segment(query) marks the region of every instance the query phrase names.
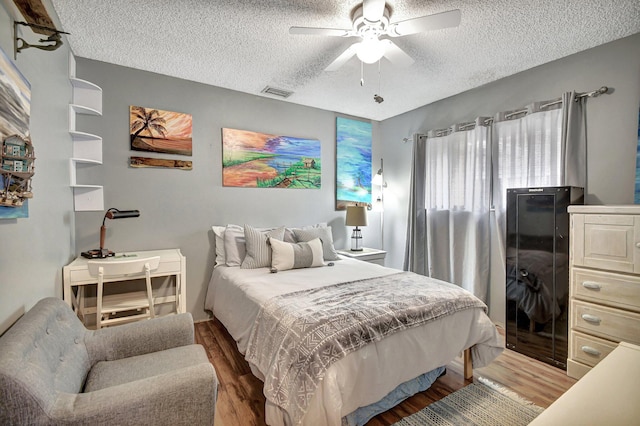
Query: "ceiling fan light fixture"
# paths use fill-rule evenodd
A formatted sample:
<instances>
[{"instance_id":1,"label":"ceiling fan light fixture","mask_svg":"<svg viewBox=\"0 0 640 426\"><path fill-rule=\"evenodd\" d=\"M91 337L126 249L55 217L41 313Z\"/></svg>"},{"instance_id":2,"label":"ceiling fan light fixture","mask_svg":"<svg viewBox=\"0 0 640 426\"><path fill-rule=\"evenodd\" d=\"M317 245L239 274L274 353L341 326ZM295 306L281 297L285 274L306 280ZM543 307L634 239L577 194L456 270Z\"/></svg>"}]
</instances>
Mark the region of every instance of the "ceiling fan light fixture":
<instances>
[{"instance_id":1,"label":"ceiling fan light fixture","mask_svg":"<svg viewBox=\"0 0 640 426\"><path fill-rule=\"evenodd\" d=\"M384 46L378 38L366 38L359 44L356 55L363 62L368 64L372 64L380 60L384 53Z\"/></svg>"}]
</instances>

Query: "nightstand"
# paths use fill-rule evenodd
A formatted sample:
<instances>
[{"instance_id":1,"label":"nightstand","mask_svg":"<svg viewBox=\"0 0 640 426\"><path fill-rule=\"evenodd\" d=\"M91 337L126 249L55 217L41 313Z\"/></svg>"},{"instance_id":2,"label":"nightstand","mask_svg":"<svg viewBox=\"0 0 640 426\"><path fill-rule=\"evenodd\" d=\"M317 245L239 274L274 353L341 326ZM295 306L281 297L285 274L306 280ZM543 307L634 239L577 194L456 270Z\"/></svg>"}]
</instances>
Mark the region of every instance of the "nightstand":
<instances>
[{"instance_id":1,"label":"nightstand","mask_svg":"<svg viewBox=\"0 0 640 426\"><path fill-rule=\"evenodd\" d=\"M377 249L369 248L363 248L363 251L351 251L350 249L338 250L337 252L341 255L352 258L372 263L378 264L384 266L384 262L386 255L386 251Z\"/></svg>"}]
</instances>

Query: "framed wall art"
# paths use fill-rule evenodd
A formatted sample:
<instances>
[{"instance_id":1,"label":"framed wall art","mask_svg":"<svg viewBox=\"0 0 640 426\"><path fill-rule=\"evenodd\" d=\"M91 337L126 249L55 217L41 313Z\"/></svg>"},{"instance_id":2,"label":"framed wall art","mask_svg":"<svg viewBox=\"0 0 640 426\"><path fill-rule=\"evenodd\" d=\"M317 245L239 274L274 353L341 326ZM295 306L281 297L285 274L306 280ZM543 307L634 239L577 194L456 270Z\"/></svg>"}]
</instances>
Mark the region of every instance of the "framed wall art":
<instances>
[{"instance_id":1,"label":"framed wall art","mask_svg":"<svg viewBox=\"0 0 640 426\"><path fill-rule=\"evenodd\" d=\"M372 141L372 126L370 122L337 117L336 124L336 210L345 210L348 205L364 203L368 206L371 205Z\"/></svg>"},{"instance_id":2,"label":"framed wall art","mask_svg":"<svg viewBox=\"0 0 640 426\"><path fill-rule=\"evenodd\" d=\"M130 106L130 142L131 150L157 152L190 156L192 152L192 115L137 106Z\"/></svg>"},{"instance_id":3,"label":"framed wall art","mask_svg":"<svg viewBox=\"0 0 640 426\"><path fill-rule=\"evenodd\" d=\"M321 145L320 140L268 134L236 129L222 128L222 136L223 186L234 187L317 189L321 188Z\"/></svg>"},{"instance_id":4,"label":"framed wall art","mask_svg":"<svg viewBox=\"0 0 640 426\"><path fill-rule=\"evenodd\" d=\"M0 166L3 170L0 174L0 219L28 218L28 200L16 195L18 191L22 195L30 194L30 188L22 188L29 168L33 166L33 150L29 140L29 129L31 89L30 84L4 51L0 47L0 139L2 150L0 157Z\"/></svg>"}]
</instances>

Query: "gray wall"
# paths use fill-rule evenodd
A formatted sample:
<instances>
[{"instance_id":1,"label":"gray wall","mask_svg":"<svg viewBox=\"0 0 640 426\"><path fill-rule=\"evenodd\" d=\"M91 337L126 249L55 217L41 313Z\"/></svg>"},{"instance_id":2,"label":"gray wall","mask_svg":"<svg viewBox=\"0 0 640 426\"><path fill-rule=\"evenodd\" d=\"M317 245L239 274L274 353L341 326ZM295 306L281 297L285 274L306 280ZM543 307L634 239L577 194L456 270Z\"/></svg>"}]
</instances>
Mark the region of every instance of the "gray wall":
<instances>
[{"instance_id":1,"label":"gray wall","mask_svg":"<svg viewBox=\"0 0 640 426\"><path fill-rule=\"evenodd\" d=\"M614 93L587 100L588 120L588 177L586 203L591 204L633 204L639 107L640 101L640 33L636 35L558 60L432 104L384 121L380 125L380 151L385 161L385 176L390 185L385 194L385 245L388 250L387 266L402 267L407 219L408 189L410 175L411 143L403 143L402 139L416 133L425 133L431 129L443 128L455 123L469 121L478 116L493 116L496 112L518 108L531 102L559 97L563 92L574 90L581 92L593 90L605 85L613 89ZM490 298L490 315L495 322L504 323L504 262L493 243Z\"/></svg>"},{"instance_id":2,"label":"gray wall","mask_svg":"<svg viewBox=\"0 0 640 426\"><path fill-rule=\"evenodd\" d=\"M332 225L336 248L348 246L348 230L344 224L344 211L335 211L335 113L292 104L100 62L77 58L77 76L99 85L103 90L103 117L79 117L78 129L103 136L103 165L85 167L78 172L78 182L104 185L105 208L140 209L140 218L107 221L107 247L116 252L160 248L180 248L187 261L187 308L197 320L205 319L204 300L214 261L212 225L224 225L229 223L268 226L280 225L295 226L326 222ZM222 186L221 131L223 127L319 139L322 151L322 188L317 190L232 188ZM193 157L177 156L131 151L129 145L129 105L189 113L193 115ZM77 251L98 247L100 226L104 212L76 212ZM128 168L128 159L131 155L193 160L193 171ZM372 212L369 216L370 227L363 229L365 246L378 247L379 214ZM380 161L374 150L374 169ZM374 135L378 134L378 123L373 122Z\"/></svg>"},{"instance_id":3,"label":"gray wall","mask_svg":"<svg viewBox=\"0 0 640 426\"><path fill-rule=\"evenodd\" d=\"M68 48L66 44L55 51L48 52L37 49L27 49L20 53L14 62L32 85L30 129L37 159L35 163L36 171L33 180L34 198L29 201L29 218L5 220L0 220L0 270L2 278L0 282L0 335L20 316L40 299L49 296L62 297L62 266L70 261L75 250L74 220L72 195L69 185L69 160L72 150L71 139L68 132L68 106L71 96L71 89L68 77ZM0 3L0 45L8 56L13 60L13 20L24 21L14 8L12 2ZM24 29L24 35L31 41L35 41L30 29ZM53 10L48 1L44 1L48 10Z\"/></svg>"},{"instance_id":4,"label":"gray wall","mask_svg":"<svg viewBox=\"0 0 640 426\"><path fill-rule=\"evenodd\" d=\"M102 184L105 188L105 207L139 208L142 217L108 222L107 247L117 251L177 247L187 256L187 307L197 320L207 318L202 305L213 263L211 224L248 223L260 226L283 224L295 226L328 221L333 227L337 247L348 246L348 229L344 227L344 213L334 211L335 113L310 108L79 58L76 75L100 85L104 91L103 117L78 117L78 128L104 137L104 165L81 167L78 182ZM430 105L374 125L374 172L383 156L388 187L385 192L385 247L389 252L386 265L401 268L403 260L412 144L402 140L416 133L527 104L531 101L555 97L567 90L587 91L605 85L615 89L613 94L588 101L589 124L588 203L631 203L633 199L638 105L640 97L640 34L568 57ZM68 48L66 44L53 53L30 49L18 55L17 65L32 84L31 130L38 160L29 219L0 220L0 269L3 278L0 288L0 333L42 297L62 295L61 268L81 251L98 246L98 233L104 212L74 212L67 160L71 155L71 140L68 134L68 105L71 96L67 65ZM228 188L221 187L221 127L227 127L316 138L322 142L323 185L321 190L299 190ZM135 105L193 113L194 170L132 169L127 166L128 156L141 154L128 149L128 107ZM496 255L492 257L491 317L498 322L504 322L504 265ZM11 55L13 47L10 0L3 0L6 8L0 8L0 46ZM365 246L380 247L378 212L369 213L370 226L363 230ZM52 11L48 0L44 3Z\"/></svg>"}]
</instances>

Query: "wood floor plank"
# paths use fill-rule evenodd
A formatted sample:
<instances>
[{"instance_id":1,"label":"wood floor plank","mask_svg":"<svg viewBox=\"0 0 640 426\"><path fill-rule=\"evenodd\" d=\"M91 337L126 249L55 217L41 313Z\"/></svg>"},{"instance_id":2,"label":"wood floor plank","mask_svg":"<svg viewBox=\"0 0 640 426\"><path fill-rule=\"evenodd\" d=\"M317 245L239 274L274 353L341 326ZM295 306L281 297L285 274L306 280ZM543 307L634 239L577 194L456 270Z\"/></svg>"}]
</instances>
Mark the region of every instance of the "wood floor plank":
<instances>
[{"instance_id":1,"label":"wood floor plank","mask_svg":"<svg viewBox=\"0 0 640 426\"><path fill-rule=\"evenodd\" d=\"M235 342L220 322L216 320L195 323L195 341L205 347L210 360L216 369L220 383L217 410L224 426L248 425L265 426L264 408L265 400L262 390L263 383L252 375L248 364L238 350ZM506 350L487 367L474 369L474 380L484 377L514 392L540 406L546 408L576 382L562 370L510 350ZM473 382L463 378L461 359L456 359L448 365L446 374L435 381L430 388L411 397L386 412L379 415L369 421L366 426L388 426L457 390ZM499 330L503 336L505 330Z\"/></svg>"}]
</instances>

